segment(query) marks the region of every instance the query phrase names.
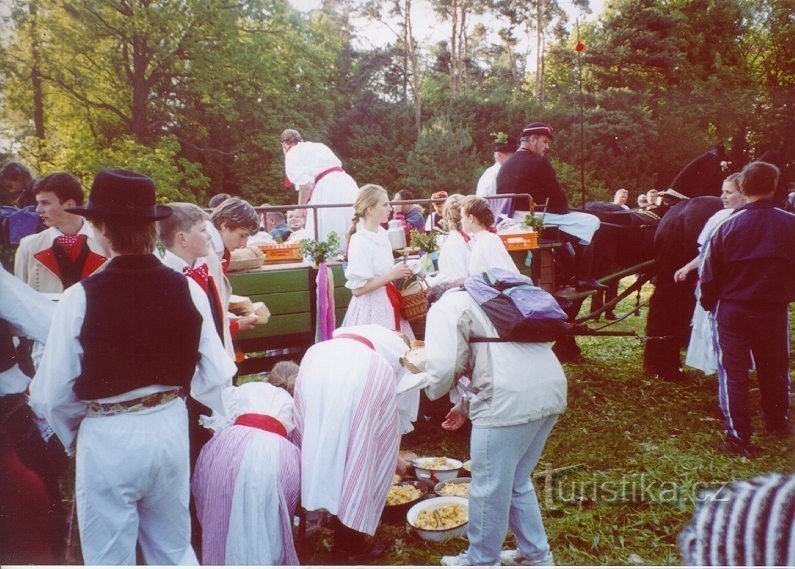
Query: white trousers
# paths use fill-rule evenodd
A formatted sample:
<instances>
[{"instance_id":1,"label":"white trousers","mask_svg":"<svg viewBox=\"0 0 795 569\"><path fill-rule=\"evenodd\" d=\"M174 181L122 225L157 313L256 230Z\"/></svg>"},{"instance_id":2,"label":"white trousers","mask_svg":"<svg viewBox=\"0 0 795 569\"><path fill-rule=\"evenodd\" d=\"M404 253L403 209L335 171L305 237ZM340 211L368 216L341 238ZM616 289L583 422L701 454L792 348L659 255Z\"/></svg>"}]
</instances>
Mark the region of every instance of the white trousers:
<instances>
[{"instance_id":1,"label":"white trousers","mask_svg":"<svg viewBox=\"0 0 795 569\"><path fill-rule=\"evenodd\" d=\"M82 421L78 435L76 469L76 498L82 550L85 563L89 565L132 565L136 563L136 543L140 544L145 563L159 565L198 564L190 539L188 420L184 401L178 398L169 403L139 412L100 417L87 417Z\"/></svg>"}]
</instances>

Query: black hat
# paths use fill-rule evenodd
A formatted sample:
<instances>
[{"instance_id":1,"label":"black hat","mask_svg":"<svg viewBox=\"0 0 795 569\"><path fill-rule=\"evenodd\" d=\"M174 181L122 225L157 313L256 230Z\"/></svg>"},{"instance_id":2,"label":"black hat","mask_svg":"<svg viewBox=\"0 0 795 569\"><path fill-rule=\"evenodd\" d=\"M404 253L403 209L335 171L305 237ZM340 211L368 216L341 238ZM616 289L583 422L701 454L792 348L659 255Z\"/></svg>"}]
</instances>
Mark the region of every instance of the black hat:
<instances>
[{"instance_id":1,"label":"black hat","mask_svg":"<svg viewBox=\"0 0 795 569\"><path fill-rule=\"evenodd\" d=\"M524 127L522 131L522 136L526 137L534 135L543 135L549 137L551 140L553 137L553 128L541 122L533 122Z\"/></svg>"},{"instance_id":2,"label":"black hat","mask_svg":"<svg viewBox=\"0 0 795 569\"><path fill-rule=\"evenodd\" d=\"M155 185L152 179L147 176L130 170L114 169L102 169L96 175L92 184L87 204L83 207L67 208L68 212L81 215L89 219L104 218L112 218L129 220L152 221L163 219L171 215L172 211L170 207L156 205Z\"/></svg>"},{"instance_id":3,"label":"black hat","mask_svg":"<svg viewBox=\"0 0 795 569\"><path fill-rule=\"evenodd\" d=\"M505 135L501 137L495 137L494 150L496 152L512 153L517 151L519 144L517 137L510 135Z\"/></svg>"}]
</instances>

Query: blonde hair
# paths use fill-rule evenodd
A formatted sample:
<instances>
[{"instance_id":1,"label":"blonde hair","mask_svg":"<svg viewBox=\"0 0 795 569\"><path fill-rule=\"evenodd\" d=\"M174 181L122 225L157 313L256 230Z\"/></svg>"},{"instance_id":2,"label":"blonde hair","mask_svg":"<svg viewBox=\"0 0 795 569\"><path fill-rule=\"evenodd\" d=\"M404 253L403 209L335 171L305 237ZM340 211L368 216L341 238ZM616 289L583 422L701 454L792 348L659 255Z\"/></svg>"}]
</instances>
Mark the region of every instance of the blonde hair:
<instances>
[{"instance_id":1,"label":"blonde hair","mask_svg":"<svg viewBox=\"0 0 795 569\"><path fill-rule=\"evenodd\" d=\"M463 198L460 205L463 214L473 216L482 227L489 228L494 222L495 218L493 212L485 199L474 195L470 195Z\"/></svg>"},{"instance_id":2,"label":"blonde hair","mask_svg":"<svg viewBox=\"0 0 795 569\"><path fill-rule=\"evenodd\" d=\"M447 226L448 231L451 230L461 231L461 203L465 197L460 194L452 194L447 198L443 204L442 213L443 219Z\"/></svg>"},{"instance_id":3,"label":"blonde hair","mask_svg":"<svg viewBox=\"0 0 795 569\"><path fill-rule=\"evenodd\" d=\"M177 232L187 232L198 222L208 219L210 216L195 204L178 202L168 204L173 213L168 217L157 222L158 235L161 242L165 247L171 249L174 245Z\"/></svg>"},{"instance_id":4,"label":"blonde hair","mask_svg":"<svg viewBox=\"0 0 795 569\"><path fill-rule=\"evenodd\" d=\"M374 184L366 184L360 188L356 201L354 203L354 208L355 216L354 223L358 222L361 219L363 219L368 208L373 207L377 204L381 197L381 194L388 195L387 191L381 186Z\"/></svg>"}]
</instances>

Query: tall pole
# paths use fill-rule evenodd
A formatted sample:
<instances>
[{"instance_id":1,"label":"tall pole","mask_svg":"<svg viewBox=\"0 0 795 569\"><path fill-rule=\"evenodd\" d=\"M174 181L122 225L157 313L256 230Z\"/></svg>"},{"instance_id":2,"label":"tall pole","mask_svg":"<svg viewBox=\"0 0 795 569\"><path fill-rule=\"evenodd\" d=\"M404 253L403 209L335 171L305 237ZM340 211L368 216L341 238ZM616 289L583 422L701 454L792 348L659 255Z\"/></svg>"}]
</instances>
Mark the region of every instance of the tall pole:
<instances>
[{"instance_id":1,"label":"tall pole","mask_svg":"<svg viewBox=\"0 0 795 569\"><path fill-rule=\"evenodd\" d=\"M580 124L580 171L581 193L581 207L585 209L585 183L584 160L584 126L583 93L582 64L582 53L585 48L585 44L580 40L579 18L576 19L577 43L575 49L577 53L577 57L579 81L579 102Z\"/></svg>"}]
</instances>

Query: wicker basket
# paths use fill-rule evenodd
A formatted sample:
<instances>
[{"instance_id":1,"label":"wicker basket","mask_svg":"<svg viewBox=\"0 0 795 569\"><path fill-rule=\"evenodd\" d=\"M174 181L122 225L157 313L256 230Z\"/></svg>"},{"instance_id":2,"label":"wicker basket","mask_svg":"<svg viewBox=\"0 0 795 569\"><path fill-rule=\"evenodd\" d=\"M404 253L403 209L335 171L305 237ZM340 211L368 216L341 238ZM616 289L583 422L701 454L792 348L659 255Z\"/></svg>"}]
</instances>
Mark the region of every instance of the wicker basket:
<instances>
[{"instance_id":1,"label":"wicker basket","mask_svg":"<svg viewBox=\"0 0 795 569\"><path fill-rule=\"evenodd\" d=\"M508 251L517 251L537 249L538 247L538 232L532 231L533 232L509 233L499 234L499 235Z\"/></svg>"},{"instance_id":2,"label":"wicker basket","mask_svg":"<svg viewBox=\"0 0 795 569\"><path fill-rule=\"evenodd\" d=\"M424 316L427 311L426 300L428 285L424 278L419 277L419 279L408 284L419 283L419 287L408 290L405 285L401 292L402 299L401 314L405 319L411 321Z\"/></svg>"}]
</instances>

